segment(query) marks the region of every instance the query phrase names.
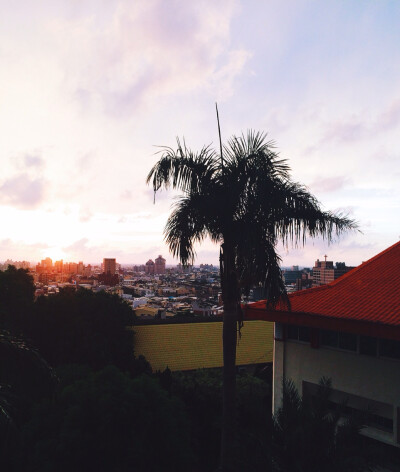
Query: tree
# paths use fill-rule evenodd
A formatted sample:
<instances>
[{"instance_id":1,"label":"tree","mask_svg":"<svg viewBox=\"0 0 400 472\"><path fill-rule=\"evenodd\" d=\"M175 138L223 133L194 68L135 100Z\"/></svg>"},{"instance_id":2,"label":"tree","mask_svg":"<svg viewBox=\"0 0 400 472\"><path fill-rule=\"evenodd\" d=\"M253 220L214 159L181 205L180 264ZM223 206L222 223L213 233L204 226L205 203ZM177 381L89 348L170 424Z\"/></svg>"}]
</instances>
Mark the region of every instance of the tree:
<instances>
[{"instance_id":1,"label":"tree","mask_svg":"<svg viewBox=\"0 0 400 472\"><path fill-rule=\"evenodd\" d=\"M52 370L36 350L21 338L16 338L6 331L0 331L0 453L4 470L20 470L17 463L21 444L20 432L24 423L28 418L33 405L44 398L53 395L57 384L57 379Z\"/></svg>"},{"instance_id":2,"label":"tree","mask_svg":"<svg viewBox=\"0 0 400 472\"><path fill-rule=\"evenodd\" d=\"M222 399L219 394L222 384L222 372L218 369L201 369L195 371L176 372L172 373L168 370L158 374L162 386L169 392L184 402L191 426L191 436L192 446L198 461L198 469L204 472L215 471L219 461L219 448L218 439L221 434ZM241 372L237 379L237 395L236 402L239 439L238 443L237 460L241 470L250 470L255 472L268 470L268 456L265 445L270 434L271 414L271 399L270 390L266 382L255 376L245 372Z\"/></svg>"},{"instance_id":3,"label":"tree","mask_svg":"<svg viewBox=\"0 0 400 472\"><path fill-rule=\"evenodd\" d=\"M272 438L272 448L273 470L279 472L362 472L375 469L378 457L376 449L359 433L362 427L364 414L353 415L344 420L345 405L336 405L336 409L330 401L332 386L330 379L321 378L315 397L301 398L293 382L287 379L283 379L282 398L282 406L273 417Z\"/></svg>"},{"instance_id":4,"label":"tree","mask_svg":"<svg viewBox=\"0 0 400 472\"><path fill-rule=\"evenodd\" d=\"M56 367L62 364L86 364L97 370L102 368L109 364L113 364L124 370L132 370L134 358L133 335L126 327L133 321L132 311L128 304L116 295L111 295L103 291L96 293L85 289L75 290L67 288L60 290L60 293L45 297L39 297L34 306L33 312L26 317L25 323L25 333L52 367Z\"/></svg>"},{"instance_id":5,"label":"tree","mask_svg":"<svg viewBox=\"0 0 400 472\"><path fill-rule=\"evenodd\" d=\"M0 327L18 333L21 329L21 320L32 307L34 299L35 288L33 283L33 279L27 269L16 269L14 265L9 265L5 271L0 271Z\"/></svg>"},{"instance_id":6,"label":"tree","mask_svg":"<svg viewBox=\"0 0 400 472\"><path fill-rule=\"evenodd\" d=\"M24 426L25 466L20 469L29 472L57 470L61 472L74 471L80 472L94 470L98 472L119 471L136 471L140 472L155 471L182 471L192 470L193 458L190 447L189 425L181 402L161 388L156 380L144 375L133 379L113 366L109 366L97 372L89 372L85 375L82 369L80 377L65 385L54 400L45 402L37 406L30 421Z\"/></svg>"},{"instance_id":7,"label":"tree","mask_svg":"<svg viewBox=\"0 0 400 472\"><path fill-rule=\"evenodd\" d=\"M246 291L254 284L261 283L267 288L268 302L272 306L280 299L287 299L276 250L278 240L286 244L305 243L307 236L315 237L320 235L330 241L345 230L357 227L352 220L344 216L322 211L316 198L303 186L291 180L287 163L277 155L272 142L266 142L266 134L249 131L246 136L232 137L225 146L221 144L220 156L209 146L203 147L199 153L194 152L177 139L177 150L167 147L161 149L161 157L148 174L147 183L151 182L155 193L163 188L171 187L184 193L177 201L164 229L165 238L173 255L179 258L182 264L194 263L195 251L194 245L208 237L220 246L220 267L222 296L224 308L223 323L223 411L221 447L221 468L224 472L234 470L233 460L235 449L235 369L237 326L241 327L243 317L240 305L242 289Z\"/></svg>"}]
</instances>

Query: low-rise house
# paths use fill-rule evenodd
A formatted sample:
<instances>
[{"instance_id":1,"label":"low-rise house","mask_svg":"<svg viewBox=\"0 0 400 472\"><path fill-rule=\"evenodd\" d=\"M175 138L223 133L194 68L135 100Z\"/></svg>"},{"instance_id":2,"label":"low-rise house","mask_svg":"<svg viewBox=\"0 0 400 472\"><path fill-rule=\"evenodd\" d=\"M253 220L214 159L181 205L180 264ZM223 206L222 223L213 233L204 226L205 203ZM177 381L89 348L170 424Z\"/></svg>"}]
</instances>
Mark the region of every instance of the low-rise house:
<instances>
[{"instance_id":1,"label":"low-rise house","mask_svg":"<svg viewBox=\"0 0 400 472\"><path fill-rule=\"evenodd\" d=\"M289 294L291 309L281 305L274 310L267 309L264 300L246 306L244 318L275 321L274 339L273 410L277 410L280 406L282 377L291 378L303 396L313 394L321 377L331 377L333 385L332 403L345 403L348 412L370 410L363 433L367 436L400 448L400 241L328 285Z\"/></svg>"}]
</instances>

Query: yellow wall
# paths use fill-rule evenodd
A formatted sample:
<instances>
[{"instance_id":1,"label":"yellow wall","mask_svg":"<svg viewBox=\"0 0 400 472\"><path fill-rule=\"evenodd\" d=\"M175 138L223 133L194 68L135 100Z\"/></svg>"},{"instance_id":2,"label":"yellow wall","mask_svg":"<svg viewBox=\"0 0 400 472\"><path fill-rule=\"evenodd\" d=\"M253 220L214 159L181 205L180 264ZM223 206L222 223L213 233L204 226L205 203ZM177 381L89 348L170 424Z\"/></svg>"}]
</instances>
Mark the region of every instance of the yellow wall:
<instances>
[{"instance_id":1,"label":"yellow wall","mask_svg":"<svg viewBox=\"0 0 400 472\"><path fill-rule=\"evenodd\" d=\"M135 326L133 329L135 333L135 356L144 355L151 365L154 371L163 370L167 367L173 371L190 369L222 367L222 323L217 322L209 323L194 323L150 325ZM242 335L237 348L237 365L243 365L272 362L273 354L273 323L265 321L246 321L242 330Z\"/></svg>"}]
</instances>

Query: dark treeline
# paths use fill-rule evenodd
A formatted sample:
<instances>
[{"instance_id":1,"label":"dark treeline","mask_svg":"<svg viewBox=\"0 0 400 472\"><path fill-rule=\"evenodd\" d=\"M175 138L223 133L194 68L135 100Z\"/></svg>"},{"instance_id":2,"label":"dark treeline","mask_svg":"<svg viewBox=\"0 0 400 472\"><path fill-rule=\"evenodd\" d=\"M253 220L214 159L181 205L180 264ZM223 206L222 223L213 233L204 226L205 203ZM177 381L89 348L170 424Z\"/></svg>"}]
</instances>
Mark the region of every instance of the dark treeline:
<instances>
[{"instance_id":1,"label":"dark treeline","mask_svg":"<svg viewBox=\"0 0 400 472\"><path fill-rule=\"evenodd\" d=\"M3 469L11 472L82 471L95 470L99 472L152 471L216 471L219 461L221 422L221 390L222 376L220 370L202 370L188 373L152 372L151 367L143 357L135 357L132 331L125 328L135 323L130 307L118 297L102 292L95 294L86 290L62 290L57 294L34 301L33 280L25 270L10 267L0 274L0 450ZM326 472L362 471L376 460L371 448L359 434L361 423L355 419L338 427L340 414L332 416L329 409L329 384L323 383L320 397L311 403L305 404L291 383L284 385L283 407L273 419L271 415L271 368L254 374L238 373L237 424L239 433L235 450L237 471Z\"/></svg>"}]
</instances>

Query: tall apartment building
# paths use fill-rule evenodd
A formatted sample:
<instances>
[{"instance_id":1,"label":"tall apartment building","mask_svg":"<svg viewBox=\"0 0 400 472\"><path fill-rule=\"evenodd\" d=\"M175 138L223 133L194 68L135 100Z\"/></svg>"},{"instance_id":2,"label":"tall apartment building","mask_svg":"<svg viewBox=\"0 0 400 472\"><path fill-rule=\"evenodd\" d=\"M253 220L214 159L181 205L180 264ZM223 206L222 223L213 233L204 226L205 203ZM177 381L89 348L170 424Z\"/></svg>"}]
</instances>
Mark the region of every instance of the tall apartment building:
<instances>
[{"instance_id":1,"label":"tall apartment building","mask_svg":"<svg viewBox=\"0 0 400 472\"><path fill-rule=\"evenodd\" d=\"M103 272L106 274L115 275L116 271L116 259L114 258L104 258L103 261Z\"/></svg>"},{"instance_id":2,"label":"tall apartment building","mask_svg":"<svg viewBox=\"0 0 400 472\"><path fill-rule=\"evenodd\" d=\"M145 273L149 275L154 275L155 271L155 265L154 261L150 259L150 260L147 261L145 265Z\"/></svg>"},{"instance_id":3,"label":"tall apartment building","mask_svg":"<svg viewBox=\"0 0 400 472\"><path fill-rule=\"evenodd\" d=\"M63 272L63 268L64 264L62 259L57 261L54 264L54 269L56 273L61 273Z\"/></svg>"},{"instance_id":4,"label":"tall apartment building","mask_svg":"<svg viewBox=\"0 0 400 472\"><path fill-rule=\"evenodd\" d=\"M155 269L154 273L157 274L165 274L166 270L166 261L160 254L155 260Z\"/></svg>"},{"instance_id":5,"label":"tall apartment building","mask_svg":"<svg viewBox=\"0 0 400 472\"><path fill-rule=\"evenodd\" d=\"M333 281L346 273L355 267L347 267L344 262L337 262L334 267L333 261L327 261L327 256L323 256L325 257L325 261L320 261L318 258L313 268L313 281L312 286L314 287L324 285L329 283Z\"/></svg>"}]
</instances>

